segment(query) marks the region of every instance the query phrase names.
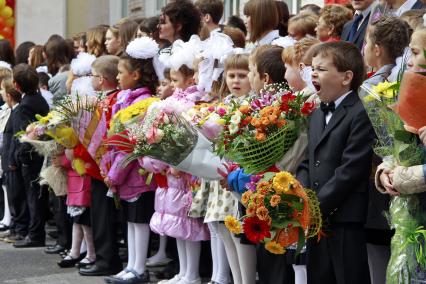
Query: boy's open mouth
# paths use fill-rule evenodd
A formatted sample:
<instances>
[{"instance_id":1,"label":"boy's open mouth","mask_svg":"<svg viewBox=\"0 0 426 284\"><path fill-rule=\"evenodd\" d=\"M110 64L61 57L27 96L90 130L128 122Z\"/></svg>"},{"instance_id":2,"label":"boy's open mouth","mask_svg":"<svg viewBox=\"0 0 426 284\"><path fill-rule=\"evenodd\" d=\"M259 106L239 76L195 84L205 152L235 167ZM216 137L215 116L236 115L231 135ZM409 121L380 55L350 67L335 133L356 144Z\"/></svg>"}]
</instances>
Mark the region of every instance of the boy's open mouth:
<instances>
[{"instance_id":1,"label":"boy's open mouth","mask_svg":"<svg viewBox=\"0 0 426 284\"><path fill-rule=\"evenodd\" d=\"M321 87L319 83L315 81L312 82L312 83L316 90L316 91L320 91Z\"/></svg>"}]
</instances>

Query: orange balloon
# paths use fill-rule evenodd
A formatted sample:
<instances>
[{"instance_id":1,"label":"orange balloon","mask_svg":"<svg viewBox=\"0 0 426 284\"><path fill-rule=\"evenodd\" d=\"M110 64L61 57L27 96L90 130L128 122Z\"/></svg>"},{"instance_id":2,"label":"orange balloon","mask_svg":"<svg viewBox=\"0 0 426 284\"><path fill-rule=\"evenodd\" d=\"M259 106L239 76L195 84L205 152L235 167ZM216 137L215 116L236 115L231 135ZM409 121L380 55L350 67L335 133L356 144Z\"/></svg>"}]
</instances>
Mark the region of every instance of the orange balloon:
<instances>
[{"instance_id":1,"label":"orange balloon","mask_svg":"<svg viewBox=\"0 0 426 284\"><path fill-rule=\"evenodd\" d=\"M4 8L6 5L6 0L0 0L0 10Z\"/></svg>"},{"instance_id":2,"label":"orange balloon","mask_svg":"<svg viewBox=\"0 0 426 284\"><path fill-rule=\"evenodd\" d=\"M6 19L5 21L4 17L0 17L0 30L4 28L6 25Z\"/></svg>"},{"instance_id":3,"label":"orange balloon","mask_svg":"<svg viewBox=\"0 0 426 284\"><path fill-rule=\"evenodd\" d=\"M9 27L13 27L15 24L15 19L13 17L9 17L11 18L6 19L5 24L5 26Z\"/></svg>"},{"instance_id":4,"label":"orange balloon","mask_svg":"<svg viewBox=\"0 0 426 284\"><path fill-rule=\"evenodd\" d=\"M0 35L1 33L4 37L9 38L13 35L13 30L9 27L5 27L0 31Z\"/></svg>"},{"instance_id":5,"label":"orange balloon","mask_svg":"<svg viewBox=\"0 0 426 284\"><path fill-rule=\"evenodd\" d=\"M0 12L0 16L1 16L7 19L13 16L13 11L11 7L7 6L5 6Z\"/></svg>"}]
</instances>

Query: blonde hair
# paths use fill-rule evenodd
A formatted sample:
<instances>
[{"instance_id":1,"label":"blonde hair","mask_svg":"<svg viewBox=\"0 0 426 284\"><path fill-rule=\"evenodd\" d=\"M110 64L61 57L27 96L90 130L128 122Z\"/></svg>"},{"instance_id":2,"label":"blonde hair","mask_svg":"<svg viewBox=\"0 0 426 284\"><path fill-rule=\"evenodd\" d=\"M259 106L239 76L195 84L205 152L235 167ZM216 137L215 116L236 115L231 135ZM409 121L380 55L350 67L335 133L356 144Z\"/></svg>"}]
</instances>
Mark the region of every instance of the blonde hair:
<instances>
[{"instance_id":1,"label":"blonde hair","mask_svg":"<svg viewBox=\"0 0 426 284\"><path fill-rule=\"evenodd\" d=\"M412 10L409 10L401 14L400 19L406 22L407 22L411 29L413 31L419 28L422 28L424 23L423 16L426 12L426 9L416 9Z\"/></svg>"},{"instance_id":2,"label":"blonde hair","mask_svg":"<svg viewBox=\"0 0 426 284\"><path fill-rule=\"evenodd\" d=\"M353 18L353 14L351 10L342 5L338 4L329 4L331 5L326 5L321 9L319 17L323 20L328 27L333 27L333 36L340 37L343 30L345 23L349 21Z\"/></svg>"},{"instance_id":3,"label":"blonde hair","mask_svg":"<svg viewBox=\"0 0 426 284\"><path fill-rule=\"evenodd\" d=\"M87 52L94 55L98 57L106 53L105 41L105 37L107 29L109 29L104 26L95 26L97 27L90 28L87 32Z\"/></svg>"},{"instance_id":4,"label":"blonde hair","mask_svg":"<svg viewBox=\"0 0 426 284\"><path fill-rule=\"evenodd\" d=\"M420 37L422 41L422 47L425 51L426 47L426 27L422 26L423 27L418 27L413 33L412 37L410 38L413 38L413 36L418 34Z\"/></svg>"},{"instance_id":5,"label":"blonde hair","mask_svg":"<svg viewBox=\"0 0 426 284\"><path fill-rule=\"evenodd\" d=\"M0 86L3 90L4 89L5 92L8 93L10 92L10 90L14 89L13 79L11 73L8 75L6 74L2 76L0 74L0 81L1 79ZM1 68L0 67L0 72L2 72L3 70L7 70L9 69Z\"/></svg>"},{"instance_id":6,"label":"blonde hair","mask_svg":"<svg viewBox=\"0 0 426 284\"><path fill-rule=\"evenodd\" d=\"M265 32L277 29L279 22L279 16L276 5L274 0L249 0L244 7L244 15L250 16L251 25L250 38L250 42L255 42L261 39Z\"/></svg>"},{"instance_id":7,"label":"blonde hair","mask_svg":"<svg viewBox=\"0 0 426 284\"><path fill-rule=\"evenodd\" d=\"M296 42L294 46L291 46L284 49L282 53L282 59L284 63L291 65L299 64L303 61L304 57L309 49L320 42L318 39L309 37L305 37L307 38L303 38L297 42Z\"/></svg>"},{"instance_id":8,"label":"blonde hair","mask_svg":"<svg viewBox=\"0 0 426 284\"><path fill-rule=\"evenodd\" d=\"M303 35L303 37L307 35L316 36L315 28L316 28L318 20L318 16L312 13L308 12L300 12L299 14L289 19L289 28L291 24L296 29L298 33Z\"/></svg>"}]
</instances>

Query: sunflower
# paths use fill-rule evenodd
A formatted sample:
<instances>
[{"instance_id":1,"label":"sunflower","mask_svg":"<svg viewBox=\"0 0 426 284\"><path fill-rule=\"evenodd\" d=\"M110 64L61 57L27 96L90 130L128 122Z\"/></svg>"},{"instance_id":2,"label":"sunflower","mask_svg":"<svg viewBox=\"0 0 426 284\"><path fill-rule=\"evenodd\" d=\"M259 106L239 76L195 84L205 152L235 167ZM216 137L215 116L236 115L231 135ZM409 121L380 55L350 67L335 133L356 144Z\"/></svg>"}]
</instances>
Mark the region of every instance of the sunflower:
<instances>
[{"instance_id":1,"label":"sunflower","mask_svg":"<svg viewBox=\"0 0 426 284\"><path fill-rule=\"evenodd\" d=\"M256 244L262 241L266 238L271 238L270 227L266 221L261 221L258 217L254 216L253 217L245 218L244 221L243 225L243 229L248 240L249 240L253 243Z\"/></svg>"},{"instance_id":2,"label":"sunflower","mask_svg":"<svg viewBox=\"0 0 426 284\"><path fill-rule=\"evenodd\" d=\"M287 193L290 189L290 188L295 182L295 180L293 176L288 172L278 172L273 179L273 189L279 194L283 193Z\"/></svg>"},{"instance_id":3,"label":"sunflower","mask_svg":"<svg viewBox=\"0 0 426 284\"><path fill-rule=\"evenodd\" d=\"M285 252L285 250L283 246L282 246L278 243L274 241L271 241L265 244L265 249L274 254L284 254Z\"/></svg>"},{"instance_id":4,"label":"sunflower","mask_svg":"<svg viewBox=\"0 0 426 284\"><path fill-rule=\"evenodd\" d=\"M234 234L240 234L242 233L242 229L241 224L235 217L229 215L225 217L224 221L225 225L230 232Z\"/></svg>"}]
</instances>

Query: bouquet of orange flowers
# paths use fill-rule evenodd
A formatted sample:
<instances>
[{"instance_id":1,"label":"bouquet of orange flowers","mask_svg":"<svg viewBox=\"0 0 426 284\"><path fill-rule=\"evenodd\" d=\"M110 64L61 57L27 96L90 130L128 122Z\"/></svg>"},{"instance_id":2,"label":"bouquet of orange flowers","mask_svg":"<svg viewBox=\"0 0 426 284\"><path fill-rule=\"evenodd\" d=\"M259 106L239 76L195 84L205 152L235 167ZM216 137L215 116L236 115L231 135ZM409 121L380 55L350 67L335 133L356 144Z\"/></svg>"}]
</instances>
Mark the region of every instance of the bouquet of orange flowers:
<instances>
[{"instance_id":1,"label":"bouquet of orange flowers","mask_svg":"<svg viewBox=\"0 0 426 284\"><path fill-rule=\"evenodd\" d=\"M286 85L273 84L268 86L257 95L235 102L230 106L227 113L221 117L224 128L220 136L216 142L216 153L221 157L225 156L241 165L247 173L257 173L267 170L287 152L298 138L300 128L304 126L305 119L313 110L315 106L314 103L305 102L303 95L294 95Z\"/></svg>"},{"instance_id":2,"label":"bouquet of orange flowers","mask_svg":"<svg viewBox=\"0 0 426 284\"><path fill-rule=\"evenodd\" d=\"M265 248L272 253L277 254L281 254L285 253L285 249L292 245L297 244L297 253L303 248L306 238L313 237L319 235L322 224L319 202L314 191L303 188L301 184L288 172L268 173L251 177L251 182L246 185L248 190L243 194L241 202L246 208L246 215L239 220L231 216L225 217L225 225L229 231L235 234L244 234L252 243L256 244L261 242L265 243Z\"/></svg>"}]
</instances>

